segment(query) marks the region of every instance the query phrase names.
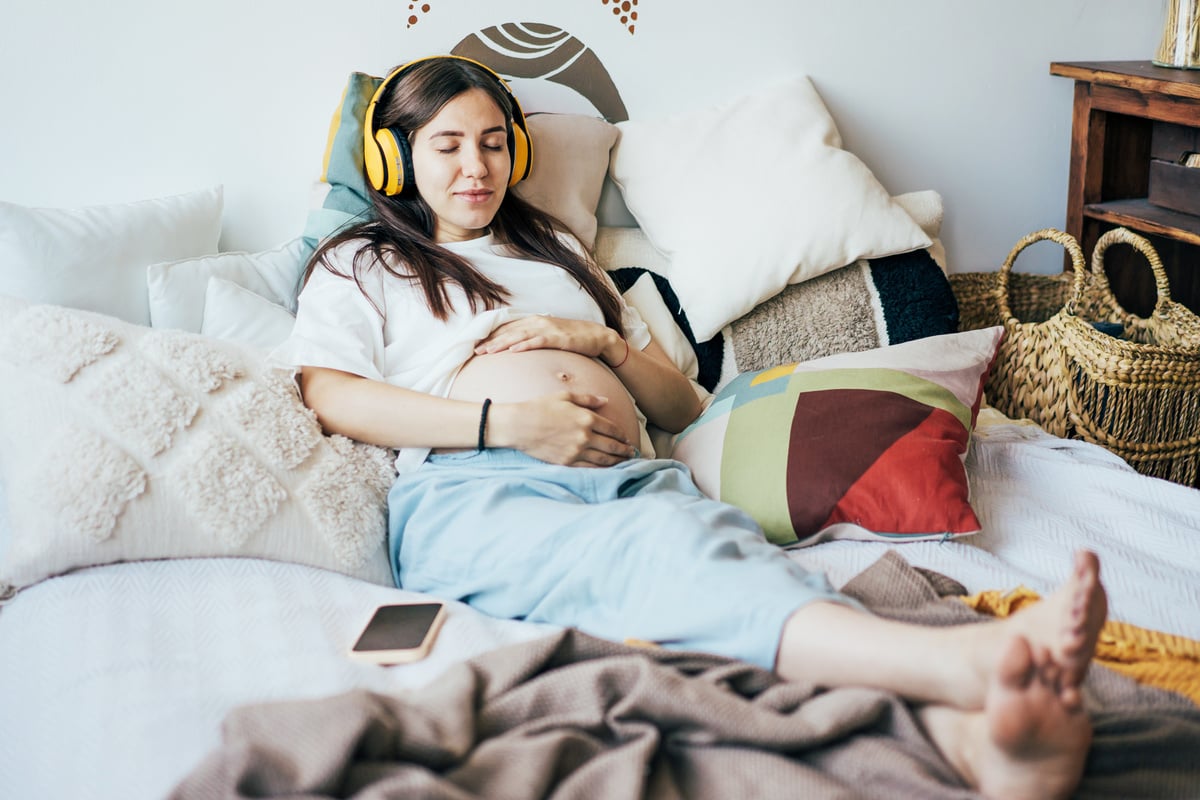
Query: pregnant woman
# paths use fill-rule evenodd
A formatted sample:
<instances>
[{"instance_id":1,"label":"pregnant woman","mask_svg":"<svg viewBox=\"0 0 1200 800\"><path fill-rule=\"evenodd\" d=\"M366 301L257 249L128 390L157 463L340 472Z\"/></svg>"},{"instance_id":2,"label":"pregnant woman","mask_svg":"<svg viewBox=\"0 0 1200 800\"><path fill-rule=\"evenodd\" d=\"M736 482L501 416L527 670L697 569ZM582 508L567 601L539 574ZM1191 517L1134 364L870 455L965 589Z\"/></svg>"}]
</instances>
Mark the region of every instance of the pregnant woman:
<instances>
[{"instance_id":1,"label":"pregnant woman","mask_svg":"<svg viewBox=\"0 0 1200 800\"><path fill-rule=\"evenodd\" d=\"M954 628L919 628L874 617L768 542L747 514L702 496L681 463L648 457L642 418L670 432L682 430L702 409L695 392L604 274L563 226L507 191L530 170L531 148L520 107L500 77L471 60L446 56L411 62L391 72L366 111L365 165L374 217L325 241L309 264L293 334L274 358L297 369L303 397L327 431L396 450L399 475L389 495L389 542L394 578L407 589L464 601L493 616L550 622L618 640L632 638L735 657L823 686L861 685L895 692L914 702L935 744L969 784L1000 798L1068 796L1080 777L1092 730L1079 692L1107 607L1094 555L1078 553L1074 573L1057 593L1028 611L1000 622Z\"/></svg>"}]
</instances>

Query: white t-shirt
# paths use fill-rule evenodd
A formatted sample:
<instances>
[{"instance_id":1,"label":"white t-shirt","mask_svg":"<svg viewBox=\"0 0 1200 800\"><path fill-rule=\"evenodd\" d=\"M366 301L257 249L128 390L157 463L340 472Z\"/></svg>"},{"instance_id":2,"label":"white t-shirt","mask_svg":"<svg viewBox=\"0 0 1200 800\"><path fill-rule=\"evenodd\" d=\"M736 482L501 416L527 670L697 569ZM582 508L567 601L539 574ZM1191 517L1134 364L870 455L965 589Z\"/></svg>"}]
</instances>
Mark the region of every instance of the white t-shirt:
<instances>
[{"instance_id":1,"label":"white t-shirt","mask_svg":"<svg viewBox=\"0 0 1200 800\"><path fill-rule=\"evenodd\" d=\"M375 266L361 273L362 290L354 280L336 276L321 266L316 267L298 298L296 321L290 337L270 354L272 362L294 368L306 366L330 368L445 398L460 368L472 357L475 344L504 322L538 314L605 323L599 306L566 270L549 264L512 257L490 236L442 245L470 261L478 271L509 291L508 306L473 313L460 286L450 285L451 313L445 321L437 319L428 308L422 288ZM650 341L650 333L637 311L622 301L622 323L630 346L642 350ZM352 257L360 243L351 241L330 252L328 261L344 274L352 274ZM428 448L401 448L395 464L400 472L417 468L429 452ZM643 453L648 441L643 429Z\"/></svg>"}]
</instances>

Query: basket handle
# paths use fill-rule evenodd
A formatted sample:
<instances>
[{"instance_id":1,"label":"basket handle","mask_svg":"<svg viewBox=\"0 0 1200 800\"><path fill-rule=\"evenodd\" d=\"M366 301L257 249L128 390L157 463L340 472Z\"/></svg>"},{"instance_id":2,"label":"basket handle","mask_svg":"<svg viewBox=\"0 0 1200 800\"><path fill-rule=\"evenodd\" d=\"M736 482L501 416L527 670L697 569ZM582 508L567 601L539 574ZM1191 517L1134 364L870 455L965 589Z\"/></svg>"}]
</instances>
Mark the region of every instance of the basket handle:
<instances>
[{"instance_id":1,"label":"basket handle","mask_svg":"<svg viewBox=\"0 0 1200 800\"><path fill-rule=\"evenodd\" d=\"M1120 243L1129 244L1141 253L1150 265L1155 280L1157 296L1153 314L1160 317L1166 317L1171 300L1168 279L1160 257L1155 249L1147 239L1123 227L1118 227L1104 233L1097 241L1092 257L1092 266L1093 280L1097 291L1103 294L1115 309L1128 313L1115 299L1104 266L1104 253L1111 245Z\"/></svg>"},{"instance_id":2,"label":"basket handle","mask_svg":"<svg viewBox=\"0 0 1200 800\"><path fill-rule=\"evenodd\" d=\"M1016 258L1025 248L1039 241L1046 240L1054 241L1066 249L1070 256L1074 272L1073 293L1067 304L1068 311L1073 314L1082 295L1085 283L1086 271L1085 259L1081 248L1076 238L1060 230L1047 228L1027 234L1014 246L998 272L997 285L997 304L1003 320L1016 322L1009 303L1009 277Z\"/></svg>"}]
</instances>

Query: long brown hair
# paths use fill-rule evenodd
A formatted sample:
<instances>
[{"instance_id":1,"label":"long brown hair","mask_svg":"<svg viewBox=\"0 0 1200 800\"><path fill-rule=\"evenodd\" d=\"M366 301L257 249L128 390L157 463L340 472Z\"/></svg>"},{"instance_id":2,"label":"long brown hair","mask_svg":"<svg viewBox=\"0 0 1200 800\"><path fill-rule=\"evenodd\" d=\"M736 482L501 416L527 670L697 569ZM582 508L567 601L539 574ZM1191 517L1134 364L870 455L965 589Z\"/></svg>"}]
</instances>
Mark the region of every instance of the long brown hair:
<instances>
[{"instance_id":1,"label":"long brown hair","mask_svg":"<svg viewBox=\"0 0 1200 800\"><path fill-rule=\"evenodd\" d=\"M448 287L458 285L465 293L472 312L499 307L508 299L508 290L479 273L470 262L434 241L436 218L430 206L416 193L390 196L374 189L367 180L367 191L373 207L372 218L344 229L322 242L306 266L305 280L318 265L363 287L362 274L376 264L387 272L420 285L432 314L440 320L447 319L453 307ZM401 129L411 134L429 122L451 100L470 89L483 89L505 113L511 134L512 121L504 88L488 73L468 61L454 58L433 58L414 64L388 86L375 111L375 126ZM623 334L619 299L595 261L564 244L558 232L568 230L560 221L507 191L490 227L492 234L518 256L558 266L570 273L599 306L607 326ZM349 275L332 265L328 256L332 249L351 241L359 241Z\"/></svg>"}]
</instances>

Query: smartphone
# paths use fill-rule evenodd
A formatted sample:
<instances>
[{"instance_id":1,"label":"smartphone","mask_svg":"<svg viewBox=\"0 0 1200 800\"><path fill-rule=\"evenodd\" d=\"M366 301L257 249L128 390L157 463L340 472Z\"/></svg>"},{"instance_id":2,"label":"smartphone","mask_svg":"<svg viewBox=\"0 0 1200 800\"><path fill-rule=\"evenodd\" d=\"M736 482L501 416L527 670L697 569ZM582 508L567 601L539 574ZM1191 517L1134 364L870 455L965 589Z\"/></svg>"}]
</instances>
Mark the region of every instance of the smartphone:
<instances>
[{"instance_id":1,"label":"smartphone","mask_svg":"<svg viewBox=\"0 0 1200 800\"><path fill-rule=\"evenodd\" d=\"M438 602L426 603L383 605L377 608L357 639L350 652L352 658L382 665L410 663L419 660L427 655L446 615L444 605Z\"/></svg>"}]
</instances>

